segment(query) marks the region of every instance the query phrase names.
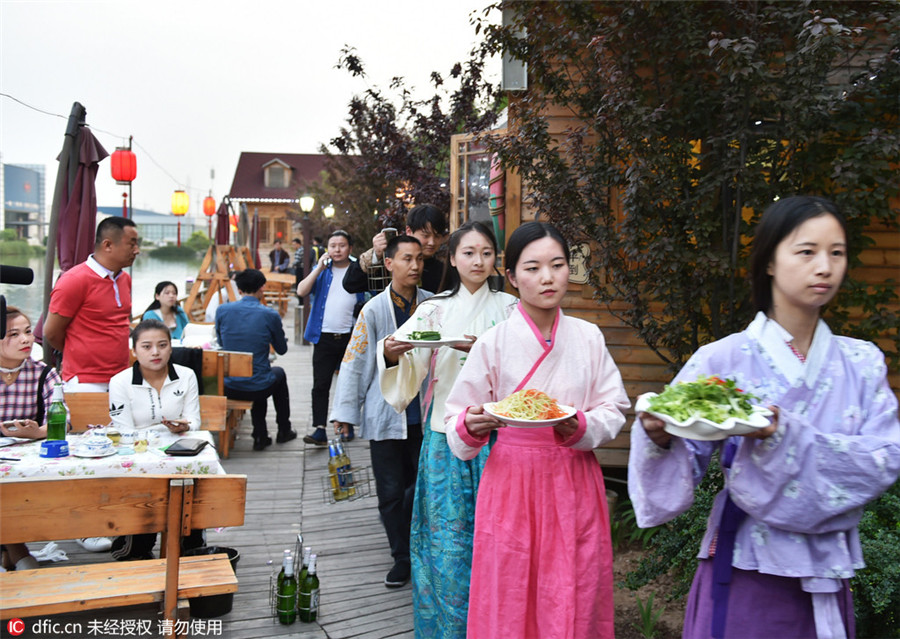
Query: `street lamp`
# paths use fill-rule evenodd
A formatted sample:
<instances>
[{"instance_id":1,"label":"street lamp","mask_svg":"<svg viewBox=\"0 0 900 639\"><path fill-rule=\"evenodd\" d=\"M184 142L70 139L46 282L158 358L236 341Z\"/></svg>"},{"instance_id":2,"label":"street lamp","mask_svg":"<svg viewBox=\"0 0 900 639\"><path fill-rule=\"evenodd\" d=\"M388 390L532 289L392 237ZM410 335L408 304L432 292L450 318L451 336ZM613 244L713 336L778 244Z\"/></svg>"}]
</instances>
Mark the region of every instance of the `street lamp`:
<instances>
[{"instance_id":1,"label":"street lamp","mask_svg":"<svg viewBox=\"0 0 900 639\"><path fill-rule=\"evenodd\" d=\"M323 209L323 213L324 217L330 219L334 217L335 213L335 209L333 205L330 204Z\"/></svg>"},{"instance_id":2,"label":"street lamp","mask_svg":"<svg viewBox=\"0 0 900 639\"><path fill-rule=\"evenodd\" d=\"M181 217L185 215L189 208L189 195L183 190L177 190L173 193L171 203L172 213L178 218L177 241L177 246L181 247Z\"/></svg>"}]
</instances>

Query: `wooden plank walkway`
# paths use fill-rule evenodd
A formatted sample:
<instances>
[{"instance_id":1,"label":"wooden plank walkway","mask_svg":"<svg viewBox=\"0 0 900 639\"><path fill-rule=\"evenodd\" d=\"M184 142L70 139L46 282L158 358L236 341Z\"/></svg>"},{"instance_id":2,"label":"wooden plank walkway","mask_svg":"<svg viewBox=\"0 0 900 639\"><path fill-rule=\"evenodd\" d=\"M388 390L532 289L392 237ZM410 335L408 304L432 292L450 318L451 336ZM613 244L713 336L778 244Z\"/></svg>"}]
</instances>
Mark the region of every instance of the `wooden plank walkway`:
<instances>
[{"instance_id":1,"label":"wooden plank walkway","mask_svg":"<svg viewBox=\"0 0 900 639\"><path fill-rule=\"evenodd\" d=\"M244 416L231 457L222 463L227 472L248 475L248 489L245 524L240 528L207 531L207 545L236 548L241 554L236 570L239 584L231 613L221 616L221 638L238 639L273 637L297 637L303 639L376 639L413 637L411 588L387 589L382 582L392 563L387 540L379 518L373 481L370 497L336 504L324 503L321 480L327 470L328 450L303 444L302 437L311 427L312 346L303 346L293 341L296 303L293 299L283 322L290 346L287 354L273 364L286 369L291 396L292 425L300 437L286 444L274 444L262 452L253 452L249 414ZM284 548L293 548L297 533L302 531L305 543L317 553L321 592L318 622L280 625L270 612L269 590L270 576L279 569ZM86 629L89 619L157 619L154 611L145 607L54 617L54 622L81 621ZM107 553L86 553L74 541L59 542L72 562L88 563L110 560ZM344 446L355 466L370 466L368 442L356 440ZM275 437L274 409L270 402L268 417L270 436ZM94 637L115 636L95 632Z\"/></svg>"}]
</instances>

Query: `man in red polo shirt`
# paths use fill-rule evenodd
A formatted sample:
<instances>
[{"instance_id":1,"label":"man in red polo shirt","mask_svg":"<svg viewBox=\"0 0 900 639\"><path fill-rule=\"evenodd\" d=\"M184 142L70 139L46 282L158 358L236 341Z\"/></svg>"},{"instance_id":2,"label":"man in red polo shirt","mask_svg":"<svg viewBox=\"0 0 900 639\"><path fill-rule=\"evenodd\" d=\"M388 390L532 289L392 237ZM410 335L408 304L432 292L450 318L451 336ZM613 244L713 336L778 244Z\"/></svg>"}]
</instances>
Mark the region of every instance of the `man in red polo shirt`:
<instances>
[{"instance_id":1,"label":"man in red polo shirt","mask_svg":"<svg viewBox=\"0 0 900 639\"><path fill-rule=\"evenodd\" d=\"M94 252L86 261L73 267L62 275L51 292L48 316L43 328L43 334L52 346L63 353L62 377L66 384L66 391L93 392L107 392L109 379L129 366L129 340L131 309L131 278L123 269L131 265L139 253L137 228L133 220L120 217L110 217L101 221L97 228Z\"/></svg>"}]
</instances>

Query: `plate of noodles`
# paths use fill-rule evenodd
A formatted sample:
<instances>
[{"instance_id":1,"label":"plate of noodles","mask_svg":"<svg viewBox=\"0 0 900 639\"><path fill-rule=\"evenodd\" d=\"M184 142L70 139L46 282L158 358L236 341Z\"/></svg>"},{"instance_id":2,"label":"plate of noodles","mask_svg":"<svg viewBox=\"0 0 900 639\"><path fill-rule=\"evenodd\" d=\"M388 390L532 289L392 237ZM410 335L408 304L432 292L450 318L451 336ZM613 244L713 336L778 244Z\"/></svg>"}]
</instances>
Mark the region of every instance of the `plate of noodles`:
<instances>
[{"instance_id":1,"label":"plate of noodles","mask_svg":"<svg viewBox=\"0 0 900 639\"><path fill-rule=\"evenodd\" d=\"M551 426L574 415L577 411L574 407L560 404L544 392L534 389L523 389L499 401L484 404L485 412L510 426L525 428L534 428Z\"/></svg>"}]
</instances>

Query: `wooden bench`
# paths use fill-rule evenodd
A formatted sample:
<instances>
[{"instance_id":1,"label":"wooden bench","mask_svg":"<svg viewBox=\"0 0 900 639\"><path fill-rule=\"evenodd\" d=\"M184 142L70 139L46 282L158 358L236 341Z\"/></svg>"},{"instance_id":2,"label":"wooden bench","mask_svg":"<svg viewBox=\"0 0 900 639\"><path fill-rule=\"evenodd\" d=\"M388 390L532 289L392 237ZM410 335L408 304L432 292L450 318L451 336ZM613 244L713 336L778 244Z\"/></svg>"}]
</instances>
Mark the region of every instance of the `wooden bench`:
<instances>
[{"instance_id":1,"label":"wooden bench","mask_svg":"<svg viewBox=\"0 0 900 639\"><path fill-rule=\"evenodd\" d=\"M187 616L187 598L237 592L238 584L227 554L181 557L181 538L194 529L243 525L246 499L246 475L158 476L140 476L43 478L0 481L0 543L19 543L57 540L62 532L74 538L163 532L161 559L51 567L0 573L0 619L34 617L161 602L164 619L173 621Z\"/></svg>"}]
</instances>

